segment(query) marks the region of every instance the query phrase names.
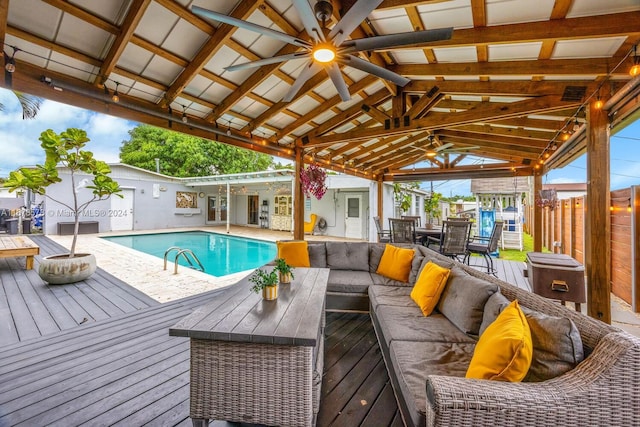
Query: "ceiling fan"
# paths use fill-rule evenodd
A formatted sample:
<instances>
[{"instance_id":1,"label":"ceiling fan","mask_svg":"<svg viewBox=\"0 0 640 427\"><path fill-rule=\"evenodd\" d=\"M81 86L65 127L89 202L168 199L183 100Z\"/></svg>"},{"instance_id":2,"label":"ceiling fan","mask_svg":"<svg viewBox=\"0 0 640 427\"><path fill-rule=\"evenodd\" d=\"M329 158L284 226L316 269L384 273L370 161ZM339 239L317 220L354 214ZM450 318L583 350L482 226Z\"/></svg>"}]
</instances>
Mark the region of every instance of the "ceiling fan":
<instances>
[{"instance_id":1,"label":"ceiling fan","mask_svg":"<svg viewBox=\"0 0 640 427\"><path fill-rule=\"evenodd\" d=\"M282 100L289 103L307 81L324 68L335 86L342 100L346 101L350 100L350 94L338 64L346 65L392 82L401 87L405 86L410 80L383 67L371 63L352 54L357 52L378 50L450 39L453 29L449 28L401 33L350 40L346 39L360 24L383 0L358 0L332 29L327 29L325 25L332 15L333 8L330 2L325 0L317 1L313 10L307 0L293 0L293 4L311 41L303 40L285 33L195 6L190 9L194 14L268 36L302 48L302 51L231 66L224 69L231 71L278 63L294 59L306 58L308 62Z\"/></svg>"}]
</instances>

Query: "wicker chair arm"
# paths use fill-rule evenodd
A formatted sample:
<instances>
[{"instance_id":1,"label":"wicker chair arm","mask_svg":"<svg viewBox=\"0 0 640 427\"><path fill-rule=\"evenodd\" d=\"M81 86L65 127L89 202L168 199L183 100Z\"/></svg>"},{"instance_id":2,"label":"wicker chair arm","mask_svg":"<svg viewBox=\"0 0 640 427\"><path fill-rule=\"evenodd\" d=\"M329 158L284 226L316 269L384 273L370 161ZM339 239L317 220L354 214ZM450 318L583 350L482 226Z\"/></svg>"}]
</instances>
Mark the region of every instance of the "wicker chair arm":
<instances>
[{"instance_id":1,"label":"wicker chair arm","mask_svg":"<svg viewBox=\"0 0 640 427\"><path fill-rule=\"evenodd\" d=\"M539 383L513 383L442 376L429 376L427 380L427 426L465 426L488 425L498 426L519 425L560 425L564 426L609 425L615 420L615 425L626 426L640 425L637 415L640 411L640 396L633 390L640 381L640 340L628 334L615 332L606 335L588 358L571 371L559 377Z\"/></svg>"}]
</instances>

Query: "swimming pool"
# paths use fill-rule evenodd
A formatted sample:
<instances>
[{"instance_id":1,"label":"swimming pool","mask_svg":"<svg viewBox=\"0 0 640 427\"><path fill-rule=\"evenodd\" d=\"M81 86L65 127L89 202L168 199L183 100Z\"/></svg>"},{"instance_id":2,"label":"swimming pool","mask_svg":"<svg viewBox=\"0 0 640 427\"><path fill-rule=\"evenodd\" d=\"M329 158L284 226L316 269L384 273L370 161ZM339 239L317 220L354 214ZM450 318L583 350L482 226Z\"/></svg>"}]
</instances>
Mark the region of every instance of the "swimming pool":
<instances>
[{"instance_id":1,"label":"swimming pool","mask_svg":"<svg viewBox=\"0 0 640 427\"><path fill-rule=\"evenodd\" d=\"M205 273L214 276L222 276L256 268L274 259L276 255L276 247L275 243L200 231L180 232L102 237L106 240L158 257L162 259L167 249L174 246L184 249L190 249L198 258L205 268ZM174 267L172 266L177 251L172 251L168 257L168 269ZM188 266L187 262L181 257L178 264Z\"/></svg>"}]
</instances>

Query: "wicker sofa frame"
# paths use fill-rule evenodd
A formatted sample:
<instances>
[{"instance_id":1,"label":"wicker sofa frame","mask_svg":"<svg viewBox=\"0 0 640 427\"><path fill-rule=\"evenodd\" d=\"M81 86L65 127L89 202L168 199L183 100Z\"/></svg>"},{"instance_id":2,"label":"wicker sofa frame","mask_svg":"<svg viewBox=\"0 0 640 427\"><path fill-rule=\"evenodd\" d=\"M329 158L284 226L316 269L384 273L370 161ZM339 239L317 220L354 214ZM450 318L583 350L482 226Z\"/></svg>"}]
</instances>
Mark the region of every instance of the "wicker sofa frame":
<instances>
[{"instance_id":1,"label":"wicker sofa frame","mask_svg":"<svg viewBox=\"0 0 640 427\"><path fill-rule=\"evenodd\" d=\"M405 425L448 426L493 426L550 425L573 426L593 425L640 426L640 339L617 328L571 310L553 301L527 291L460 263L455 264L470 275L498 285L503 295L510 300L518 299L520 305L549 315L569 318L575 323L580 333L587 357L574 369L559 377L539 383L508 383L429 374L425 380L426 396L426 415L417 421L406 404L410 396L404 396L398 383L401 372L395 372L388 353L383 350L383 354ZM332 285L330 274L327 296L327 307L336 310L362 310L366 296L347 287L344 292ZM452 260L421 246L415 246L417 253L443 265L451 264ZM374 327L382 348L384 339L374 321ZM380 277L371 272L372 284L380 284ZM394 286L388 279L385 285ZM310 250L313 268L314 257Z\"/></svg>"}]
</instances>

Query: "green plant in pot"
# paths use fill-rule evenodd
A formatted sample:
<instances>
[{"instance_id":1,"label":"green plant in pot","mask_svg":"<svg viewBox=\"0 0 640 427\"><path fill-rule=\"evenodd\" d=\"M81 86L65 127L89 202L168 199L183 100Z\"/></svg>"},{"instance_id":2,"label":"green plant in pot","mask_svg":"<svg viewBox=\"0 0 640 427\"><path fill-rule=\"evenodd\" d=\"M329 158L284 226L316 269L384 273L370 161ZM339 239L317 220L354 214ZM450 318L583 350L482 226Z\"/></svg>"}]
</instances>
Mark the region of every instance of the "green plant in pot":
<instances>
[{"instance_id":1,"label":"green plant in pot","mask_svg":"<svg viewBox=\"0 0 640 427\"><path fill-rule=\"evenodd\" d=\"M45 155L44 165L37 165L35 169L23 168L12 172L4 185L11 191L27 189L41 195L65 207L74 219L74 233L69 253L44 257L40 263L39 273L43 280L51 284L60 284L71 283L86 279L96 270L96 262L93 254L76 253L76 247L80 215L90 204L116 195L120 197L121 188L109 175L111 171L107 163L95 159L92 152L83 149L90 140L83 129L70 128L59 134L50 129L41 133L39 140ZM48 186L62 181L59 175L58 166L65 167L69 172L72 197L72 203L66 203L49 195L45 191ZM88 200L81 201L79 193L82 181L87 182L86 188L92 192Z\"/></svg>"},{"instance_id":2,"label":"green plant in pot","mask_svg":"<svg viewBox=\"0 0 640 427\"><path fill-rule=\"evenodd\" d=\"M279 276L279 282L282 284L286 284L290 283L293 278L294 280L293 267L287 264L284 258L279 258L275 260L275 266L274 271L277 271Z\"/></svg>"},{"instance_id":3,"label":"green plant in pot","mask_svg":"<svg viewBox=\"0 0 640 427\"><path fill-rule=\"evenodd\" d=\"M424 199L424 210L428 217L428 221L427 228L432 228L432 222L434 218L439 218L441 214L439 207L441 197L442 199L442 194L437 192L432 192L429 197Z\"/></svg>"},{"instance_id":4,"label":"green plant in pot","mask_svg":"<svg viewBox=\"0 0 640 427\"><path fill-rule=\"evenodd\" d=\"M278 274L275 269L269 272L262 269L258 269L250 276L249 281L254 284L251 288L251 291L258 293L262 291L262 297L266 300L273 300L277 299L279 278L278 279Z\"/></svg>"}]
</instances>

